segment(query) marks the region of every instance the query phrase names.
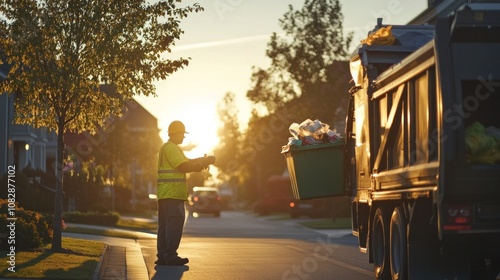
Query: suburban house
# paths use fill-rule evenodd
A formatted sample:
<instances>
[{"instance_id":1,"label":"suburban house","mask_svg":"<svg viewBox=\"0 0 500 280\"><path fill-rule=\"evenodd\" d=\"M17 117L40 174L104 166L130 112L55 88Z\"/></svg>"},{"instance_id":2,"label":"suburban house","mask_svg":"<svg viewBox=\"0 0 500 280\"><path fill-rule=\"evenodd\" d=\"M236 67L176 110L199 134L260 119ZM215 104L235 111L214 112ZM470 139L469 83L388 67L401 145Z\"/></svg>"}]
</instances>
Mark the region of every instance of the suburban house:
<instances>
[{"instance_id":1,"label":"suburban house","mask_svg":"<svg viewBox=\"0 0 500 280\"><path fill-rule=\"evenodd\" d=\"M15 165L17 172L27 167L44 171L48 170L55 159L56 145L56 139L55 134L43 129L36 129L28 125L13 125L12 121L14 117L14 94L0 94L0 177L7 173L7 169L9 165ZM6 63L0 66L0 81L6 80L8 69Z\"/></svg>"},{"instance_id":2,"label":"suburban house","mask_svg":"<svg viewBox=\"0 0 500 280\"><path fill-rule=\"evenodd\" d=\"M94 134L86 132L78 134L66 133L65 137L66 153L73 155L73 168L78 168L79 164L90 160L96 156L105 161L108 166L108 176L113 177L113 184L130 190L130 203L131 209L135 209L137 205L149 206L150 202L148 194L156 192L155 187L157 172L157 153L162 141L159 135L158 122L156 118L148 112L145 108L135 101L126 101L123 110L123 114L119 117L115 116L110 118L105 126ZM114 197L114 188L104 190Z\"/></svg>"}]
</instances>

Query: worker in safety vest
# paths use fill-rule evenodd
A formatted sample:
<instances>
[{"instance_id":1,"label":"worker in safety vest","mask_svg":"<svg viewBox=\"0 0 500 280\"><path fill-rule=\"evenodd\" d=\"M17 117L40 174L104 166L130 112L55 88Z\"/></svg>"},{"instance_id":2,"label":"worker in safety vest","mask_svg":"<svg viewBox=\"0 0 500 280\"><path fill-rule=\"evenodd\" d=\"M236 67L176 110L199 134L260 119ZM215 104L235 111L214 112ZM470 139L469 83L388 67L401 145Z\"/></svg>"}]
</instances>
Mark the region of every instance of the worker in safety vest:
<instances>
[{"instance_id":1,"label":"worker in safety vest","mask_svg":"<svg viewBox=\"0 0 500 280\"><path fill-rule=\"evenodd\" d=\"M186 132L184 124L179 121L173 121L168 128L169 140L163 144L159 152L157 186L158 210L157 259L156 264L161 265L184 265L190 261L186 258L182 258L178 256L177 251L182 235L185 217L185 202L188 197L188 189L186 177L186 173L193 172L199 172L215 162L215 157L211 156L194 159L188 159L178 145L182 143Z\"/></svg>"}]
</instances>

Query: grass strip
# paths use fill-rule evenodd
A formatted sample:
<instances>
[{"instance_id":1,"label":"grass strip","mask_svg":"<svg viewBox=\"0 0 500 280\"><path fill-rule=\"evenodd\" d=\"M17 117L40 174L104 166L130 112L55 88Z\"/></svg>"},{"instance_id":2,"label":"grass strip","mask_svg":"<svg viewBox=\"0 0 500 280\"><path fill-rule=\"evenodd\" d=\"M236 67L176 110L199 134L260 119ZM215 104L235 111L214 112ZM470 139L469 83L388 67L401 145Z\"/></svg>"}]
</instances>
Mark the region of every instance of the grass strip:
<instances>
[{"instance_id":1,"label":"grass strip","mask_svg":"<svg viewBox=\"0 0 500 280\"><path fill-rule=\"evenodd\" d=\"M63 231L65 232L72 233L87 234L104 236L121 238L134 239L138 239L138 236L134 233L111 229L100 229L83 227L75 226L69 226Z\"/></svg>"},{"instance_id":2,"label":"grass strip","mask_svg":"<svg viewBox=\"0 0 500 280\"><path fill-rule=\"evenodd\" d=\"M332 219L333 218L321 219L317 219L306 221L300 223L302 226L314 229L350 229L351 227L351 218L349 217L340 217L342 218L338 218Z\"/></svg>"},{"instance_id":3,"label":"grass strip","mask_svg":"<svg viewBox=\"0 0 500 280\"><path fill-rule=\"evenodd\" d=\"M40 249L32 251L24 251L16 252L15 259L15 272L7 270L11 266L8 262L7 251L0 251L0 277L11 278L29 278L60 279L73 279L77 280L84 279L92 279L93 275L104 249L105 244L103 242L62 237L62 245L65 252L55 252L51 250L51 243Z\"/></svg>"},{"instance_id":4,"label":"grass strip","mask_svg":"<svg viewBox=\"0 0 500 280\"><path fill-rule=\"evenodd\" d=\"M125 229L130 229L139 230L147 232L156 231L158 227L158 224L156 223L145 222L137 221L126 219L120 219L117 225L118 228Z\"/></svg>"}]
</instances>

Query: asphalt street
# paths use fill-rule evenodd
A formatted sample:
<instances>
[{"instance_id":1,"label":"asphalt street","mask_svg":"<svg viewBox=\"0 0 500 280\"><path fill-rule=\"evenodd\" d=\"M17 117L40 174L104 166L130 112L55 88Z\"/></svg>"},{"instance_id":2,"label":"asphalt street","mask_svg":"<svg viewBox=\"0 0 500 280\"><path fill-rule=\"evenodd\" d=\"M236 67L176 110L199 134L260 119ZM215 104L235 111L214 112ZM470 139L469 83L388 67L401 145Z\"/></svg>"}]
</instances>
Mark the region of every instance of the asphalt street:
<instances>
[{"instance_id":1,"label":"asphalt street","mask_svg":"<svg viewBox=\"0 0 500 280\"><path fill-rule=\"evenodd\" d=\"M259 217L251 213L230 211L222 213L221 217L214 217L210 215L201 215L196 218L191 216L187 221L184 235L178 253L184 257L188 257L190 261L188 265L177 267L155 265L156 255L156 239L139 239L148 272L150 279L218 279L223 280L288 279L292 280L301 279L373 279L373 272L367 256L359 252L355 238L350 234L350 230L322 231L315 231L298 226L296 221L271 217Z\"/></svg>"}]
</instances>

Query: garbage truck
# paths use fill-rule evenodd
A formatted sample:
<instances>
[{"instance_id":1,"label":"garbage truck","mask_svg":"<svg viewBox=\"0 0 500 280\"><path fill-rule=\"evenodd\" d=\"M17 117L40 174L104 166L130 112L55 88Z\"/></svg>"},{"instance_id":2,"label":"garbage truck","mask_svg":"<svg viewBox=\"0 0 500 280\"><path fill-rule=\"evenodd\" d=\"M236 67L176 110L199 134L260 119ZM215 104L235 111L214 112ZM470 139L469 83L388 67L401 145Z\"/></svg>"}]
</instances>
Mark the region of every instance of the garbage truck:
<instances>
[{"instance_id":1,"label":"garbage truck","mask_svg":"<svg viewBox=\"0 0 500 280\"><path fill-rule=\"evenodd\" d=\"M384 25L380 19L375 28L351 56L350 63L352 86L349 96L344 143L292 148L284 152L296 198L307 199L314 197L348 195L350 199L353 235L357 237L360 251L368 254L376 279L496 279L500 271L500 4L476 4L466 5L452 14L438 19L434 25ZM303 157L315 152L310 162L304 163ZM315 182L310 179L330 176L333 171L335 176Z\"/></svg>"}]
</instances>

